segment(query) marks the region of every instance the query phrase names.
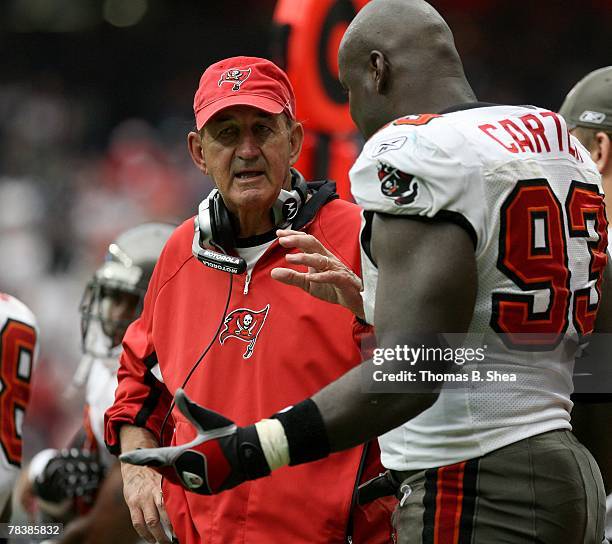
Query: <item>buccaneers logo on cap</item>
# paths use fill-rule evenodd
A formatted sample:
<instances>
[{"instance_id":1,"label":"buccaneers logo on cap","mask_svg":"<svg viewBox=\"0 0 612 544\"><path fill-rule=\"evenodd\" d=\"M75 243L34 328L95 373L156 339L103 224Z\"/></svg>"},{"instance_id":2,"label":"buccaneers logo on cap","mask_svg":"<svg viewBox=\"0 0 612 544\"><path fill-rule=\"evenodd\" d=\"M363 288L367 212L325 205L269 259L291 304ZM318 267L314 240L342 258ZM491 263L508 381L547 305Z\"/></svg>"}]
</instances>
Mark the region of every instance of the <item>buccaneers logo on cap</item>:
<instances>
[{"instance_id":1,"label":"buccaneers logo on cap","mask_svg":"<svg viewBox=\"0 0 612 544\"><path fill-rule=\"evenodd\" d=\"M222 346L226 339L233 337L248 343L245 353L242 358L247 359L251 357L259 334L265 322L270 305L269 304L261 310L257 311L244 308L240 308L233 311L227 316L224 322L225 327L221 332L219 336L219 341Z\"/></svg>"},{"instance_id":2,"label":"buccaneers logo on cap","mask_svg":"<svg viewBox=\"0 0 612 544\"><path fill-rule=\"evenodd\" d=\"M405 173L396 168L384 163L378 163L378 177L381 182L381 192L386 196L394 199L395 204L400 205L405 205L414 201L418 193L418 184L413 175Z\"/></svg>"},{"instance_id":3,"label":"buccaneers logo on cap","mask_svg":"<svg viewBox=\"0 0 612 544\"><path fill-rule=\"evenodd\" d=\"M244 70L240 69L232 68L223 73L220 78L218 82L218 86L221 87L223 83L232 83L232 91L239 91L242 84L247 80L251 73L251 68L245 69Z\"/></svg>"}]
</instances>

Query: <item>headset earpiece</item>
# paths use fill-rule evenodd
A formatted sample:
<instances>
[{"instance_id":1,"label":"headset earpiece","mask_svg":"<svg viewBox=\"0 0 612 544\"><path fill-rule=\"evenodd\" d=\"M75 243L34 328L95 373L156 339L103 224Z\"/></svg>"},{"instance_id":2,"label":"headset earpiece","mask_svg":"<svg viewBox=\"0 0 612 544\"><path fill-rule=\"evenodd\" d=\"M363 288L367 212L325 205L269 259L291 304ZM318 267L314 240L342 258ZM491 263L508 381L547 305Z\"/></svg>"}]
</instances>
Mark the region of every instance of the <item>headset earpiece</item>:
<instances>
[{"instance_id":1,"label":"headset earpiece","mask_svg":"<svg viewBox=\"0 0 612 544\"><path fill-rule=\"evenodd\" d=\"M211 212L214 218L211 222L211 245L220 246L227 251L235 246L235 239L230 214L218 190L212 199L212 208Z\"/></svg>"},{"instance_id":2,"label":"headset earpiece","mask_svg":"<svg viewBox=\"0 0 612 544\"><path fill-rule=\"evenodd\" d=\"M305 204L308 190L307 185L302 175L296 170L291 167L292 181L292 191L281 189L277 200L272 209L274 222L277 228L284 228L288 226L297 215L302 206Z\"/></svg>"}]
</instances>

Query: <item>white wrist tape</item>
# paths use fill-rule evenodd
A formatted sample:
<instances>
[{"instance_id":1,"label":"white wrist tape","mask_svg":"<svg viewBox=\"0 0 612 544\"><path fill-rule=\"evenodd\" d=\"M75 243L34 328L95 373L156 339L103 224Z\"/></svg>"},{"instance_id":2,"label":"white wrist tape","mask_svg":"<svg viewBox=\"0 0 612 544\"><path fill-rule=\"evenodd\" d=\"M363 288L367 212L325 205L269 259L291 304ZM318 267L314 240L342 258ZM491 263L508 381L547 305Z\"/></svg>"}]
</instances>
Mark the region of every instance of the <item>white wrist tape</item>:
<instances>
[{"instance_id":1,"label":"white wrist tape","mask_svg":"<svg viewBox=\"0 0 612 544\"><path fill-rule=\"evenodd\" d=\"M290 459L289 452L289 444L283 427L280 421L276 419L263 419L255 424L258 435L265 458L271 470L274 470L289 464Z\"/></svg>"}]
</instances>

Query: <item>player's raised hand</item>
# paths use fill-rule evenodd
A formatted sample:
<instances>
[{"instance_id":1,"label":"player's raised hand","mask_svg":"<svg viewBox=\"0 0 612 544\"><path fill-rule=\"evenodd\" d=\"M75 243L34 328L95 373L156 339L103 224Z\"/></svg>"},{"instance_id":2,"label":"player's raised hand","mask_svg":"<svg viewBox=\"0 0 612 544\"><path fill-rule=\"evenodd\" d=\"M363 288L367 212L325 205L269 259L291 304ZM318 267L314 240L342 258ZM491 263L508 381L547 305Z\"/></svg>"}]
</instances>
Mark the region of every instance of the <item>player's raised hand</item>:
<instances>
[{"instance_id":1,"label":"player's raised hand","mask_svg":"<svg viewBox=\"0 0 612 544\"><path fill-rule=\"evenodd\" d=\"M288 253L285 258L289 264L307 266L307 272L299 272L290 268L274 268L271 273L272 278L286 284L298 287L312 295L325 301L344 306L359 318L364 318L363 302L360 294L363 287L360 278L332 253L324 247L318 239L311 235L301 232L287 229L277 231L279 242L283 247L298 249L300 253Z\"/></svg>"},{"instance_id":2,"label":"player's raised hand","mask_svg":"<svg viewBox=\"0 0 612 544\"><path fill-rule=\"evenodd\" d=\"M244 427L237 427L232 421L213 411L208 410L189 400L182 389L178 389L175 396L176 405L195 428L197 432L196 438L188 443L171 447L138 449L121 455L120 460L125 463L152 467L169 480L184 487L188 490L199 494L210 495L235 487L245 481L265 476L270 473L270 468L263 453L255 425Z\"/></svg>"}]
</instances>

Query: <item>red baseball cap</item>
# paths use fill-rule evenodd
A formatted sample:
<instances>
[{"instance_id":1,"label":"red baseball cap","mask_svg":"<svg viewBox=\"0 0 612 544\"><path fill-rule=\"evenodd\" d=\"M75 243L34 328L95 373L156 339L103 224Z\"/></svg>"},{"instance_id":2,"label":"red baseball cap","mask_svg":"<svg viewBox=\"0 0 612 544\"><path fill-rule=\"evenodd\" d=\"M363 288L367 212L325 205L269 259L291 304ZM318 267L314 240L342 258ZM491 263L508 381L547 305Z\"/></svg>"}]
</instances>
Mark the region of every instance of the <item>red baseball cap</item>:
<instances>
[{"instance_id":1,"label":"red baseball cap","mask_svg":"<svg viewBox=\"0 0 612 544\"><path fill-rule=\"evenodd\" d=\"M237 105L251 106L273 114L278 114L284 111L291 119L295 119L295 98L292 86L286 74L280 68L270 61L262 58L240 56L222 60L208 67L203 74L194 98L194 111L197 130L201 129L211 117L223 109Z\"/></svg>"}]
</instances>

